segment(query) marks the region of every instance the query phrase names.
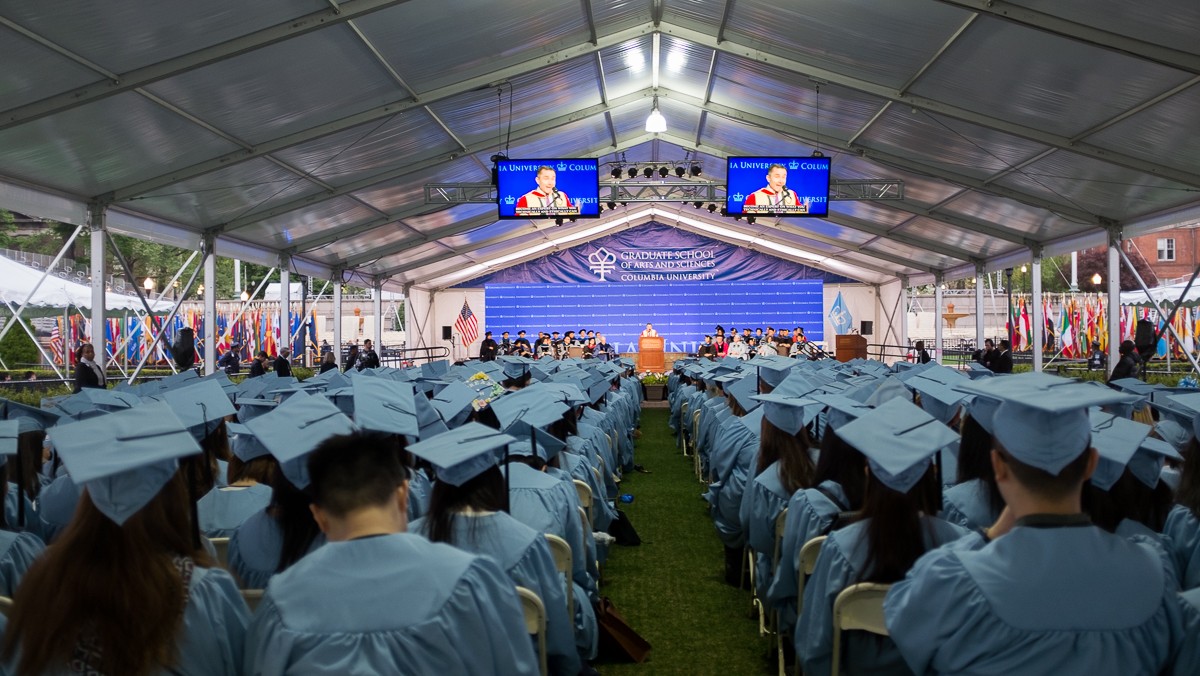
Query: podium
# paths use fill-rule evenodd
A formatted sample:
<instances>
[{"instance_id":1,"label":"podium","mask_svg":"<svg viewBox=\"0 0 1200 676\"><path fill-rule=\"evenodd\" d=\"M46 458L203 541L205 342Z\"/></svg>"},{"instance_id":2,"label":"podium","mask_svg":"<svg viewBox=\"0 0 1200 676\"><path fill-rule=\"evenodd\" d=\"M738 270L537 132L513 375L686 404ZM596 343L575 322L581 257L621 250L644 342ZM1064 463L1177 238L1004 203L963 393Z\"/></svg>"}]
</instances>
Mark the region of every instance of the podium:
<instances>
[{"instance_id":1,"label":"podium","mask_svg":"<svg viewBox=\"0 0 1200 676\"><path fill-rule=\"evenodd\" d=\"M645 372L652 371L659 372L665 371L664 339L660 337L640 337L638 344L638 372Z\"/></svg>"},{"instance_id":2,"label":"podium","mask_svg":"<svg viewBox=\"0 0 1200 676\"><path fill-rule=\"evenodd\" d=\"M840 362L846 362L856 358L867 359L867 342L864 336L856 334L841 334L836 336L835 341L835 358Z\"/></svg>"}]
</instances>

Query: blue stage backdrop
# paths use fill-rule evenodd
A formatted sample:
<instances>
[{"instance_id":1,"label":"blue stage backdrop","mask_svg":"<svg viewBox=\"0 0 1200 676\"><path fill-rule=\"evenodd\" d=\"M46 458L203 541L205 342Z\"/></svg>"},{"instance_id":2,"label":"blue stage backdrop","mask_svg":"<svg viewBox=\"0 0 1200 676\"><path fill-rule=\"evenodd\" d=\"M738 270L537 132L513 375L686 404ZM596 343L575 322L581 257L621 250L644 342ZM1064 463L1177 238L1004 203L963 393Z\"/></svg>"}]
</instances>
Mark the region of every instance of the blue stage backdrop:
<instances>
[{"instance_id":1,"label":"blue stage backdrop","mask_svg":"<svg viewBox=\"0 0 1200 676\"><path fill-rule=\"evenodd\" d=\"M731 328L803 327L810 340L823 340L823 280L780 281L695 281L607 284L490 284L485 287L486 327L498 339L505 329L515 337L517 330L526 329L532 342L538 330L563 332L582 328L602 332L621 352L636 351L637 339L646 322L652 322L671 352L694 352L704 335L713 333L718 324L728 332Z\"/></svg>"}]
</instances>

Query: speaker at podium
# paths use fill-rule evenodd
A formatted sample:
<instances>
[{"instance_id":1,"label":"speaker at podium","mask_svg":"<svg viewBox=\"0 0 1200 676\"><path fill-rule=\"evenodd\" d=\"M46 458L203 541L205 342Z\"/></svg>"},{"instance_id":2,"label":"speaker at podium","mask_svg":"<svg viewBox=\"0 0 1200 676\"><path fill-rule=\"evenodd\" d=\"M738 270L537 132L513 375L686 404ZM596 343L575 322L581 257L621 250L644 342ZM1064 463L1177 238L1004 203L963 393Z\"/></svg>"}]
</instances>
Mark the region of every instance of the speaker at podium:
<instances>
[{"instance_id":1,"label":"speaker at podium","mask_svg":"<svg viewBox=\"0 0 1200 676\"><path fill-rule=\"evenodd\" d=\"M653 337L640 337L638 343L638 370L642 372L653 371L660 372L665 370L665 364L664 339L660 336Z\"/></svg>"}]
</instances>

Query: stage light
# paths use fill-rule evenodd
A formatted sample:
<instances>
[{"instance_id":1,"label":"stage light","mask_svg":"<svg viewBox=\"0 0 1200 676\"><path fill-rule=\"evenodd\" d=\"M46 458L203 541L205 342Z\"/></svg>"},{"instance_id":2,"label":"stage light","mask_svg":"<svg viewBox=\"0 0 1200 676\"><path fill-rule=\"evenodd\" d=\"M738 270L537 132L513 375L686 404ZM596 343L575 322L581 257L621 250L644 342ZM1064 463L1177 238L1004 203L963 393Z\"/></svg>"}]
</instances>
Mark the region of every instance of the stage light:
<instances>
[{"instance_id":1,"label":"stage light","mask_svg":"<svg viewBox=\"0 0 1200 676\"><path fill-rule=\"evenodd\" d=\"M664 117L659 110L657 96L653 98L652 110L646 121L645 130L648 133L663 133L667 131L667 125Z\"/></svg>"},{"instance_id":2,"label":"stage light","mask_svg":"<svg viewBox=\"0 0 1200 676\"><path fill-rule=\"evenodd\" d=\"M646 178L651 178L654 172L653 168L649 167L645 167L643 171L643 176Z\"/></svg>"},{"instance_id":3,"label":"stage light","mask_svg":"<svg viewBox=\"0 0 1200 676\"><path fill-rule=\"evenodd\" d=\"M564 222L562 217L557 217L555 220L555 225L558 226L562 226Z\"/></svg>"},{"instance_id":4,"label":"stage light","mask_svg":"<svg viewBox=\"0 0 1200 676\"><path fill-rule=\"evenodd\" d=\"M569 221L572 223L574 223L578 221L577 217L570 217Z\"/></svg>"},{"instance_id":5,"label":"stage light","mask_svg":"<svg viewBox=\"0 0 1200 676\"><path fill-rule=\"evenodd\" d=\"M635 178L638 173L637 167L632 167L627 170L628 178Z\"/></svg>"},{"instance_id":6,"label":"stage light","mask_svg":"<svg viewBox=\"0 0 1200 676\"><path fill-rule=\"evenodd\" d=\"M736 216L734 216L735 223L736 222L740 222L742 217L743 216L738 215Z\"/></svg>"},{"instance_id":7,"label":"stage light","mask_svg":"<svg viewBox=\"0 0 1200 676\"><path fill-rule=\"evenodd\" d=\"M715 212L717 210L717 206L714 204L709 204L707 208L710 214Z\"/></svg>"},{"instance_id":8,"label":"stage light","mask_svg":"<svg viewBox=\"0 0 1200 676\"><path fill-rule=\"evenodd\" d=\"M686 172L685 168L681 166L677 166L674 170L676 177L683 178Z\"/></svg>"},{"instance_id":9,"label":"stage light","mask_svg":"<svg viewBox=\"0 0 1200 676\"><path fill-rule=\"evenodd\" d=\"M616 206L615 202L610 201L606 203L606 205L609 210L615 210Z\"/></svg>"},{"instance_id":10,"label":"stage light","mask_svg":"<svg viewBox=\"0 0 1200 676\"><path fill-rule=\"evenodd\" d=\"M704 203L696 201L698 202L693 202L693 206L697 209L701 209Z\"/></svg>"},{"instance_id":11,"label":"stage light","mask_svg":"<svg viewBox=\"0 0 1200 676\"><path fill-rule=\"evenodd\" d=\"M728 212L727 208L721 206L720 210L720 214L723 218L724 217L728 216Z\"/></svg>"},{"instance_id":12,"label":"stage light","mask_svg":"<svg viewBox=\"0 0 1200 676\"><path fill-rule=\"evenodd\" d=\"M620 167L614 167L611 172L612 178L618 180L622 177L622 172Z\"/></svg>"},{"instance_id":13,"label":"stage light","mask_svg":"<svg viewBox=\"0 0 1200 676\"><path fill-rule=\"evenodd\" d=\"M693 177L700 176L702 172L701 166L695 164L690 167L690 172Z\"/></svg>"},{"instance_id":14,"label":"stage light","mask_svg":"<svg viewBox=\"0 0 1200 676\"><path fill-rule=\"evenodd\" d=\"M667 167L660 167L658 171L660 177L665 178L669 175L670 171Z\"/></svg>"},{"instance_id":15,"label":"stage light","mask_svg":"<svg viewBox=\"0 0 1200 676\"><path fill-rule=\"evenodd\" d=\"M756 217L752 216L748 216L746 219L747 223L753 225L756 221Z\"/></svg>"}]
</instances>

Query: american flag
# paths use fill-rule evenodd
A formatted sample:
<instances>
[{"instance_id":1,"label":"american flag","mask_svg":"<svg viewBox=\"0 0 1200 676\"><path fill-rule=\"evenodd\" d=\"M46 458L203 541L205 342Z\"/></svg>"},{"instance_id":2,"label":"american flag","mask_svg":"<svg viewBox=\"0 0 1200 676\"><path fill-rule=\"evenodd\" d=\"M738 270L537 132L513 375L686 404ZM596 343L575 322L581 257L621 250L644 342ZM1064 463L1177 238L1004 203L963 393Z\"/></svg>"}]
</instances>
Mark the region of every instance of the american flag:
<instances>
[{"instance_id":1,"label":"american flag","mask_svg":"<svg viewBox=\"0 0 1200 676\"><path fill-rule=\"evenodd\" d=\"M478 336L478 322L476 317L470 308L464 297L464 302L458 318L455 322L454 326L462 338L462 345L467 346L472 344Z\"/></svg>"},{"instance_id":2,"label":"american flag","mask_svg":"<svg viewBox=\"0 0 1200 676\"><path fill-rule=\"evenodd\" d=\"M61 333L58 320L57 319L52 329L50 339L50 345L52 357L55 363L62 363L63 353L63 345Z\"/></svg>"}]
</instances>

